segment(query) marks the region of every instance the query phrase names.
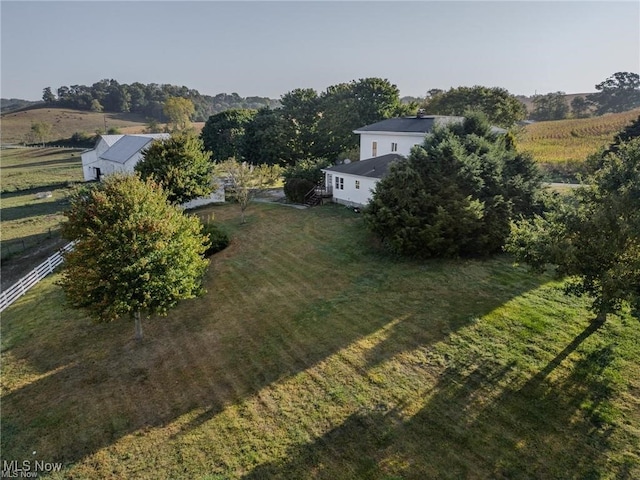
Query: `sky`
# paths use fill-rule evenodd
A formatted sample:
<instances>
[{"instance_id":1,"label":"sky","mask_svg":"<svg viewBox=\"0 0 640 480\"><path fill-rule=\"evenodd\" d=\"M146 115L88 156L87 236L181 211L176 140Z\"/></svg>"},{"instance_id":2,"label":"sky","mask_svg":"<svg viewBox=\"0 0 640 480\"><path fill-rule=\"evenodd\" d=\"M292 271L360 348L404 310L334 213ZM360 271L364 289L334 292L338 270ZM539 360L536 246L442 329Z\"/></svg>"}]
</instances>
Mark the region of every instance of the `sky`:
<instances>
[{"instance_id":1,"label":"sky","mask_svg":"<svg viewBox=\"0 0 640 480\"><path fill-rule=\"evenodd\" d=\"M640 1L579 1L557 2L527 1L359 1L353 2L319 1L258 2L178 1L101 2L97 1L0 1L0 97L39 100L45 87L55 90L62 85L90 85L106 77L126 84L134 82L183 85L209 95L225 93L276 98L296 88L313 88L320 92L332 85L368 77L383 77L399 87L401 96L424 96L429 89L479 85L504 88L519 96L553 92L582 93L595 91L595 85L619 70L640 73Z\"/></svg>"}]
</instances>

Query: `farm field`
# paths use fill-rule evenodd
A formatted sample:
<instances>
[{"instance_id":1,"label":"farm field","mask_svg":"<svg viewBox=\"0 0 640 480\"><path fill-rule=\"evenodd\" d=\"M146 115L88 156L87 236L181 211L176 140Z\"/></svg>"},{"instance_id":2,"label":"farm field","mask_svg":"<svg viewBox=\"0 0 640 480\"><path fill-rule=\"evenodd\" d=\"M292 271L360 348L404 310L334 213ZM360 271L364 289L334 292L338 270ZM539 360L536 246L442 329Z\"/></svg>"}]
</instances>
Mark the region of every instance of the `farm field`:
<instances>
[{"instance_id":1,"label":"farm field","mask_svg":"<svg viewBox=\"0 0 640 480\"><path fill-rule=\"evenodd\" d=\"M142 133L147 126L147 121L143 116L129 113L101 113L61 108L48 107L23 110L2 115L2 144L23 143L30 130L32 123L39 122L46 122L52 126L49 140L69 138L76 132L84 132L92 136L96 131L103 131L110 128L118 128L124 133Z\"/></svg>"},{"instance_id":2,"label":"farm field","mask_svg":"<svg viewBox=\"0 0 640 480\"><path fill-rule=\"evenodd\" d=\"M200 210L202 216L213 214L233 235L230 247L214 256L206 280L207 295L183 303L167 317L144 321L146 339L139 347L133 340L133 321L97 324L80 312L66 308L54 274L2 314L2 459L63 462L63 469L49 478L183 478L187 479L260 478L388 479L457 478L640 478L640 328L630 317L613 317L599 330L591 333L586 301L563 296L560 282L514 266L505 255L486 260L413 262L386 256L370 240L358 215L335 204L303 211L276 205L251 204L245 225L240 225L238 206L228 205Z\"/></svg>"},{"instance_id":3,"label":"farm field","mask_svg":"<svg viewBox=\"0 0 640 480\"><path fill-rule=\"evenodd\" d=\"M143 133L148 126L148 120L141 115L129 113L101 113L70 109L49 107L29 109L2 115L2 144L15 144L24 142L31 128L32 123L39 122L45 122L52 125L49 141L70 138L75 132L83 132L92 136L97 131L103 132L110 128L116 128L123 134L130 134ZM204 122L195 122L192 127L199 133L202 129ZM164 128L164 124L158 124L159 129Z\"/></svg>"},{"instance_id":4,"label":"farm field","mask_svg":"<svg viewBox=\"0 0 640 480\"><path fill-rule=\"evenodd\" d=\"M543 164L582 163L587 157L612 141L613 137L631 122L640 116L640 108L626 112L606 115L593 118L538 122L526 126L518 137L518 150L530 152L537 161Z\"/></svg>"},{"instance_id":5,"label":"farm field","mask_svg":"<svg viewBox=\"0 0 640 480\"><path fill-rule=\"evenodd\" d=\"M55 245L60 241L58 229L63 217L62 213L67 203L67 198L72 184L83 181L80 155L78 150L48 148L42 149L2 149L1 156L0 175L1 179L2 195L0 206L0 225L2 232L0 248L3 261L37 248ZM5 280L15 280L9 273L13 265L6 263L2 263L3 286L7 286Z\"/></svg>"}]
</instances>

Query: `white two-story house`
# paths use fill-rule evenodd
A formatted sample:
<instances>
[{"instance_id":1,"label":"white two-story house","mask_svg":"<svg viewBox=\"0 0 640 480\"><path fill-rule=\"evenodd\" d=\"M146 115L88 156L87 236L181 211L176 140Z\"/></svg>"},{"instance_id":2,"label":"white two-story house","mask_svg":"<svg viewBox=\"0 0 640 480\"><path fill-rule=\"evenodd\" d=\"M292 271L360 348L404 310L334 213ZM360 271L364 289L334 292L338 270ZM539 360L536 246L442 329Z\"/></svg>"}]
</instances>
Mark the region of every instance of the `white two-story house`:
<instances>
[{"instance_id":1,"label":"white two-story house","mask_svg":"<svg viewBox=\"0 0 640 480\"><path fill-rule=\"evenodd\" d=\"M442 116L417 114L417 116L392 118L359 128L353 132L360 135L360 161L348 162L323 169L327 189L332 191L334 202L352 206L365 206L371 198L373 189L378 181L387 173L389 167L392 162L399 161L408 156L413 146L422 144L425 138L433 129L437 125L444 125L463 122L464 117L452 116Z\"/></svg>"}]
</instances>

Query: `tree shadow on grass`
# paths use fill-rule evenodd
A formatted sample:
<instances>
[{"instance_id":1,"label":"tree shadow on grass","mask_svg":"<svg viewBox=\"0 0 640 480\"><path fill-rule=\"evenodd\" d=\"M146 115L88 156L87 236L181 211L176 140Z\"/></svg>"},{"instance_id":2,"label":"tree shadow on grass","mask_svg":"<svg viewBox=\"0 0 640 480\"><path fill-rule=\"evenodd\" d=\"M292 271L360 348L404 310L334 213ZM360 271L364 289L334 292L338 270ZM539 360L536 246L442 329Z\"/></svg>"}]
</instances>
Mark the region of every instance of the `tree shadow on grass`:
<instances>
[{"instance_id":1,"label":"tree shadow on grass","mask_svg":"<svg viewBox=\"0 0 640 480\"><path fill-rule=\"evenodd\" d=\"M407 419L402 413L402 407L388 411L364 411L354 414L339 426L309 444L297 447L288 452L286 460L264 464L245 476L244 480L271 479L456 479L465 478L528 479L551 478L595 479L614 474L619 478L630 478L628 465L613 465L605 459L613 427L607 420L607 403L613 392L602 372L613 360L613 348L609 346L593 349L576 363L566 377L552 383L545 377L534 377L523 386L518 386L516 365L485 364L470 368L465 365L451 366L443 372L422 409ZM499 383L508 385L495 399L489 396Z\"/></svg>"},{"instance_id":2,"label":"tree shadow on grass","mask_svg":"<svg viewBox=\"0 0 640 480\"><path fill-rule=\"evenodd\" d=\"M63 300L61 292L53 288L21 300L9 318L3 318L4 330L9 322L11 334L3 343L3 354L12 356L11 364L28 365L33 372L23 384L10 386L3 398L2 446L4 459L27 460L35 449L43 460L73 463L117 441L122 436L151 427L168 425L187 413L203 411L180 429L181 434L198 427L228 407L252 396L267 386L306 370L353 343L379 331L407 313L416 312L420 319L440 309L438 324L420 323L419 327L436 329L426 336L400 335L385 347L385 355L416 348L416 343L427 345L445 338L452 332L540 283L526 274L509 289L497 289L483 272L483 263L433 264L371 263L359 268L362 254L354 251L348 254L349 267L362 271L340 279L341 283L327 290L327 261L309 257L300 271L290 278L291 262L281 261L294 254L276 237L271 244L259 245L271 254L281 251L279 257L264 259L260 252L237 254L226 252L229 277L235 279L226 290L215 290L215 294L180 305L168 318L144 323L146 341L138 347L131 340L133 328L131 320L96 325L76 311L66 311L64 322L57 313ZM439 304L438 293L442 287L440 275L445 268L452 268L457 283L447 304ZM257 268L269 269L275 274L269 277L276 285L251 285ZM282 292L277 282L282 278L295 280L297 287ZM418 280L422 283L408 304L406 299ZM421 281L425 269L434 268L430 278ZM449 303L457 306L455 314L448 317ZM276 304L279 315L264 313ZM359 429L360 419L351 428ZM395 269L393 276L384 269ZM468 299L476 294L478 302Z\"/></svg>"}]
</instances>

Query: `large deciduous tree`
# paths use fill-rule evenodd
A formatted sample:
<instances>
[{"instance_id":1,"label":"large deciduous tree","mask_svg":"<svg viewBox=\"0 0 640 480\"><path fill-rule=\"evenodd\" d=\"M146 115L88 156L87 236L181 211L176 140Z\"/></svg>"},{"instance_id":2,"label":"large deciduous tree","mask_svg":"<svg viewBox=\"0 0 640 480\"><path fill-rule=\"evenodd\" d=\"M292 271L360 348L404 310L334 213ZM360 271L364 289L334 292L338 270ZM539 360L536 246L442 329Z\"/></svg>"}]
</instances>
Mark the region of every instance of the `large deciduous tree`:
<instances>
[{"instance_id":1,"label":"large deciduous tree","mask_svg":"<svg viewBox=\"0 0 640 480\"><path fill-rule=\"evenodd\" d=\"M331 86L320 96L321 117L318 122L318 147L315 152L316 156L333 159L337 158L342 152L356 148L358 144L358 138L352 132L359 127L385 119L410 113L412 106L401 104L397 86L392 84L387 79L373 78L366 78Z\"/></svg>"},{"instance_id":2,"label":"large deciduous tree","mask_svg":"<svg viewBox=\"0 0 640 480\"><path fill-rule=\"evenodd\" d=\"M389 174L377 184L370 204L365 210L365 218L370 228L391 251L419 258L482 255L499 251L509 233L510 219L520 215L530 215L540 208L541 198L540 176L533 159L517 152L510 137L492 133L489 123L479 114L473 114L461 123L438 128L426 138L423 145L413 149L409 157L392 165Z\"/></svg>"},{"instance_id":3,"label":"large deciduous tree","mask_svg":"<svg viewBox=\"0 0 640 480\"><path fill-rule=\"evenodd\" d=\"M287 165L294 165L299 158L291 147L292 139L288 121L284 117L282 111L264 108L259 110L253 119L245 126L245 133L242 145L242 156L249 164Z\"/></svg>"},{"instance_id":4,"label":"large deciduous tree","mask_svg":"<svg viewBox=\"0 0 640 480\"><path fill-rule=\"evenodd\" d=\"M40 121L31 123L30 136L33 142L37 142L43 144L47 141L51 133L52 129L52 125L44 121Z\"/></svg>"},{"instance_id":5,"label":"large deciduous tree","mask_svg":"<svg viewBox=\"0 0 640 480\"><path fill-rule=\"evenodd\" d=\"M205 152L201 139L189 132L179 132L174 134L167 140L155 140L150 147L143 151L142 158L135 166L135 171L139 173L142 179L149 178L162 185L167 192L169 201L176 204L181 204L196 198L210 194L213 189L213 174L214 168L210 152Z\"/></svg>"},{"instance_id":6,"label":"large deciduous tree","mask_svg":"<svg viewBox=\"0 0 640 480\"><path fill-rule=\"evenodd\" d=\"M65 238L76 241L74 250L66 254L61 284L71 305L85 309L102 321L111 321L128 315L135 320L135 336L138 341L142 339L141 315L164 315L181 300L194 297L202 292L201 280L208 263L203 257L208 242L201 232L202 226L197 217L187 216L177 207L170 205L162 188L150 180L142 181L139 177L114 175L91 189L82 189L72 196L70 207L65 213L68 221L63 223L62 232Z\"/></svg>"},{"instance_id":7,"label":"large deciduous tree","mask_svg":"<svg viewBox=\"0 0 640 480\"><path fill-rule=\"evenodd\" d=\"M281 104L280 113L285 122L286 134L288 138L288 146L291 158L295 161L312 158L318 153L318 143L322 141L318 135L318 123L321 117L320 98L315 90L309 89L296 89L285 94L281 98Z\"/></svg>"},{"instance_id":8,"label":"large deciduous tree","mask_svg":"<svg viewBox=\"0 0 640 480\"><path fill-rule=\"evenodd\" d=\"M620 112L630 110L640 106L640 74L629 72L617 72L602 82L594 86L598 92L587 96L587 100L593 103L596 107L596 113L599 115L612 112Z\"/></svg>"},{"instance_id":9,"label":"large deciduous tree","mask_svg":"<svg viewBox=\"0 0 640 480\"><path fill-rule=\"evenodd\" d=\"M169 120L170 128L174 131L188 129L191 125L191 118L195 112L195 108L193 103L190 99L179 97L170 97L164 102L163 113Z\"/></svg>"},{"instance_id":10,"label":"large deciduous tree","mask_svg":"<svg viewBox=\"0 0 640 480\"><path fill-rule=\"evenodd\" d=\"M423 107L425 112L431 114L463 116L470 111L478 111L484 113L491 124L508 128L526 117L526 106L504 88L495 87L473 86L475 87L461 87L453 88L445 92L437 92L428 98Z\"/></svg>"},{"instance_id":11,"label":"large deciduous tree","mask_svg":"<svg viewBox=\"0 0 640 480\"><path fill-rule=\"evenodd\" d=\"M594 322L598 325L604 322L608 314L617 312L626 304L631 306L636 317L640 316L640 138L633 137L589 159L592 172L587 181L588 185L576 190L573 194L559 198L554 206L542 215L513 223L507 248L518 260L541 270L552 264L558 274L569 277L566 292L580 295L588 295L593 299L592 308L596 315Z\"/></svg>"},{"instance_id":12,"label":"large deciduous tree","mask_svg":"<svg viewBox=\"0 0 640 480\"><path fill-rule=\"evenodd\" d=\"M243 153L245 137L245 131L249 123L253 120L258 111L247 109L230 109L218 114L210 116L202 130L201 135L205 148L212 153L212 158L217 162L221 162L231 158L243 159Z\"/></svg>"},{"instance_id":13,"label":"large deciduous tree","mask_svg":"<svg viewBox=\"0 0 640 480\"><path fill-rule=\"evenodd\" d=\"M56 98L52 91L51 87L47 87L43 89L43 94L42 98L45 103L47 104L51 104L55 103L56 99Z\"/></svg>"}]
</instances>

